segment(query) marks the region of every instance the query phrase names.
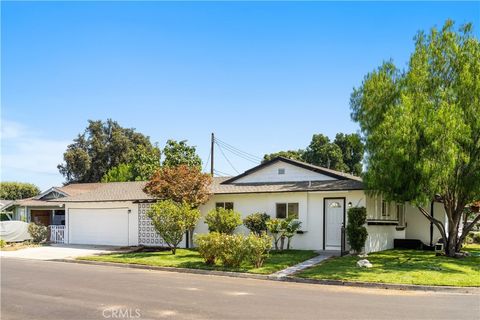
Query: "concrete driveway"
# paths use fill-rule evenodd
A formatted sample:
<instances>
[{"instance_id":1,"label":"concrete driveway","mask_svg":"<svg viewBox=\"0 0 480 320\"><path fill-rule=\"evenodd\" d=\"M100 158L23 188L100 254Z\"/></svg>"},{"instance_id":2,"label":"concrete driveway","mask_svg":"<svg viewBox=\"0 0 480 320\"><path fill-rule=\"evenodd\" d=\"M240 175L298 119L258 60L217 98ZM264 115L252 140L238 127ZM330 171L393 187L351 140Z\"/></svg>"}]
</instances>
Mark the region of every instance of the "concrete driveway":
<instances>
[{"instance_id":1,"label":"concrete driveway","mask_svg":"<svg viewBox=\"0 0 480 320\"><path fill-rule=\"evenodd\" d=\"M53 245L49 246L46 246L27 248L14 251L0 251L0 257L5 258L16 258L40 260L71 259L83 256L102 254L109 253L119 249L119 247L107 246L81 245Z\"/></svg>"}]
</instances>

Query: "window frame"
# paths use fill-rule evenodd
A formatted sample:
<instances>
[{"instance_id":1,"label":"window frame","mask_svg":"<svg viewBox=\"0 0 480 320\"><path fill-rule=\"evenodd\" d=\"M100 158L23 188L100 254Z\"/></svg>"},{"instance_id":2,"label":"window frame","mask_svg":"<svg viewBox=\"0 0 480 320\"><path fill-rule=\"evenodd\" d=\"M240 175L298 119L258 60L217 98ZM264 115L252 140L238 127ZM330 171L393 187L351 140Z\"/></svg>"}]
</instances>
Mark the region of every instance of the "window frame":
<instances>
[{"instance_id":1,"label":"window frame","mask_svg":"<svg viewBox=\"0 0 480 320\"><path fill-rule=\"evenodd\" d=\"M222 202L217 202L215 203L215 207L216 209L221 208L228 210L234 210L234 202L230 201L226 201ZM227 204L231 204L231 208L227 208Z\"/></svg>"},{"instance_id":2,"label":"window frame","mask_svg":"<svg viewBox=\"0 0 480 320\"><path fill-rule=\"evenodd\" d=\"M289 219L289 206L292 205L296 205L296 217L295 217L292 219L299 220L300 214L300 207L299 202L276 202L275 210L275 217L278 219ZM278 215L278 206L280 205L284 205L285 207L285 218L279 218Z\"/></svg>"}]
</instances>

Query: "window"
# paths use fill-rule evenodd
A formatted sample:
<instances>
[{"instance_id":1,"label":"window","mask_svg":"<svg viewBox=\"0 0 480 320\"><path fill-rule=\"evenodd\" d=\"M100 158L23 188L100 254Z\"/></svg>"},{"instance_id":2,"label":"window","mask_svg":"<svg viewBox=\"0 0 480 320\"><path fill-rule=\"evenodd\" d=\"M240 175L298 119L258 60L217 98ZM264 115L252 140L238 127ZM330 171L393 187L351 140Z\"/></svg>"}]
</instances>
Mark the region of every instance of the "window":
<instances>
[{"instance_id":1,"label":"window","mask_svg":"<svg viewBox=\"0 0 480 320\"><path fill-rule=\"evenodd\" d=\"M218 208L223 208L228 210L232 210L234 209L234 205L233 202L217 202L215 207Z\"/></svg>"},{"instance_id":2,"label":"window","mask_svg":"<svg viewBox=\"0 0 480 320\"><path fill-rule=\"evenodd\" d=\"M276 217L280 219L292 218L293 219L298 219L299 215L299 204L297 203L277 203L276 206Z\"/></svg>"},{"instance_id":3,"label":"window","mask_svg":"<svg viewBox=\"0 0 480 320\"><path fill-rule=\"evenodd\" d=\"M279 168L278 170L278 174L281 175L285 174L285 168Z\"/></svg>"},{"instance_id":4,"label":"window","mask_svg":"<svg viewBox=\"0 0 480 320\"><path fill-rule=\"evenodd\" d=\"M382 216L386 216L390 215L388 213L388 202L384 200L382 202L381 212Z\"/></svg>"},{"instance_id":5,"label":"window","mask_svg":"<svg viewBox=\"0 0 480 320\"><path fill-rule=\"evenodd\" d=\"M398 226L405 226L405 209L404 204L398 203L396 205L396 213L398 222Z\"/></svg>"}]
</instances>

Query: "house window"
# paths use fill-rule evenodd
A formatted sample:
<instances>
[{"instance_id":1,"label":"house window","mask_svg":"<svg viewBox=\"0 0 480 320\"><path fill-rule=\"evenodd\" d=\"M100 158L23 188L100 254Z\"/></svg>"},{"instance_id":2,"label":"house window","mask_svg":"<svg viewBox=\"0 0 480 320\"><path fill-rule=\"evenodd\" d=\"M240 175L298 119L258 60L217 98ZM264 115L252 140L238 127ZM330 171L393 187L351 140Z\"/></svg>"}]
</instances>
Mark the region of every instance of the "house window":
<instances>
[{"instance_id":1,"label":"house window","mask_svg":"<svg viewBox=\"0 0 480 320\"><path fill-rule=\"evenodd\" d=\"M284 219L289 218L294 219L298 219L299 215L299 204L297 203L277 203L276 206L276 217L280 219Z\"/></svg>"},{"instance_id":2,"label":"house window","mask_svg":"<svg viewBox=\"0 0 480 320\"><path fill-rule=\"evenodd\" d=\"M233 202L217 202L215 207L218 208L223 208L228 210L232 210L234 209L234 205Z\"/></svg>"},{"instance_id":3,"label":"house window","mask_svg":"<svg viewBox=\"0 0 480 320\"><path fill-rule=\"evenodd\" d=\"M281 175L285 174L285 168L279 168L278 170L278 174Z\"/></svg>"},{"instance_id":4,"label":"house window","mask_svg":"<svg viewBox=\"0 0 480 320\"><path fill-rule=\"evenodd\" d=\"M396 205L396 213L399 227L400 226L405 226L405 208L404 204L398 203Z\"/></svg>"},{"instance_id":5,"label":"house window","mask_svg":"<svg viewBox=\"0 0 480 320\"><path fill-rule=\"evenodd\" d=\"M384 200L383 199L382 204L381 211L382 217L390 215L388 213L388 202Z\"/></svg>"}]
</instances>

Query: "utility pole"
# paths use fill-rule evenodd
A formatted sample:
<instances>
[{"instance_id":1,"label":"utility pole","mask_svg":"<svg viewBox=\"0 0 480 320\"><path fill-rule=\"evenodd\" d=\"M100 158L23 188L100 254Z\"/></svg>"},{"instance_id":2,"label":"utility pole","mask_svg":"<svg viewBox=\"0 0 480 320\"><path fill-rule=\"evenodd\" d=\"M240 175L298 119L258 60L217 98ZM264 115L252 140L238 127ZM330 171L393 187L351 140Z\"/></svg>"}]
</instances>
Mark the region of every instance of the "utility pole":
<instances>
[{"instance_id":1,"label":"utility pole","mask_svg":"<svg viewBox=\"0 0 480 320\"><path fill-rule=\"evenodd\" d=\"M210 172L213 178L214 174L214 144L215 140L214 133L211 133L211 151L210 149L211 155L211 168Z\"/></svg>"}]
</instances>

